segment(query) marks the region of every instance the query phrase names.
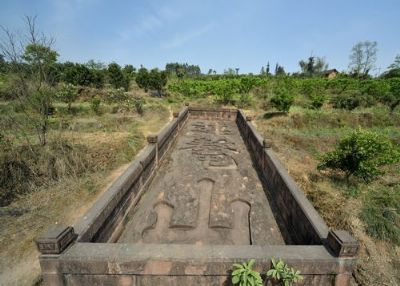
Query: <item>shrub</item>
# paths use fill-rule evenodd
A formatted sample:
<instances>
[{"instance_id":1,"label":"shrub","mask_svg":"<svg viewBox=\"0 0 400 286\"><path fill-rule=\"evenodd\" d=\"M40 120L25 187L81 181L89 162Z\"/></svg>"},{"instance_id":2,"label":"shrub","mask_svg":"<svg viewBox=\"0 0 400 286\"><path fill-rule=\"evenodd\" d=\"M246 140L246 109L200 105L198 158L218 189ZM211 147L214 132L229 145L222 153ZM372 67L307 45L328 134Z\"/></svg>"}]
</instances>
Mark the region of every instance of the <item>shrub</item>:
<instances>
[{"instance_id":1,"label":"shrub","mask_svg":"<svg viewBox=\"0 0 400 286\"><path fill-rule=\"evenodd\" d=\"M360 82L359 88L363 95L368 95L376 99L378 99L388 92L390 87L387 81L383 80L372 79L370 80L365 80Z\"/></svg>"},{"instance_id":2,"label":"shrub","mask_svg":"<svg viewBox=\"0 0 400 286\"><path fill-rule=\"evenodd\" d=\"M95 97L94 96L91 100L90 104L92 111L93 111L97 114L98 114L100 110L100 106L101 102L99 98Z\"/></svg>"},{"instance_id":3,"label":"shrub","mask_svg":"<svg viewBox=\"0 0 400 286\"><path fill-rule=\"evenodd\" d=\"M216 101L225 104L233 103L234 95L238 92L237 87L234 81L228 80L225 80L221 81L214 87L213 92L215 93L216 97Z\"/></svg>"},{"instance_id":4,"label":"shrub","mask_svg":"<svg viewBox=\"0 0 400 286\"><path fill-rule=\"evenodd\" d=\"M367 233L373 237L392 242L400 246L400 187L395 188L380 188L371 190L366 195L364 206L361 213L361 219L365 222Z\"/></svg>"},{"instance_id":5,"label":"shrub","mask_svg":"<svg viewBox=\"0 0 400 286\"><path fill-rule=\"evenodd\" d=\"M387 92L383 95L381 100L390 108L390 112L393 112L395 109L400 103L400 79L390 79L389 82L390 88L388 92Z\"/></svg>"},{"instance_id":6,"label":"shrub","mask_svg":"<svg viewBox=\"0 0 400 286\"><path fill-rule=\"evenodd\" d=\"M142 98L138 97L134 97L132 101L134 107L136 111L139 115L142 115L144 111L143 108L144 104L144 100Z\"/></svg>"},{"instance_id":7,"label":"shrub","mask_svg":"<svg viewBox=\"0 0 400 286\"><path fill-rule=\"evenodd\" d=\"M116 89L112 89L108 90L107 95L107 101L111 103L122 103L126 101L127 99L127 94L125 93L123 88L120 88Z\"/></svg>"},{"instance_id":8,"label":"shrub","mask_svg":"<svg viewBox=\"0 0 400 286\"><path fill-rule=\"evenodd\" d=\"M247 107L251 105L252 99L251 95L247 93L241 93L239 98L238 107L241 108Z\"/></svg>"},{"instance_id":9,"label":"shrub","mask_svg":"<svg viewBox=\"0 0 400 286\"><path fill-rule=\"evenodd\" d=\"M314 109L320 109L323 105L326 99L325 95L321 93L311 93L310 95L311 107Z\"/></svg>"},{"instance_id":10,"label":"shrub","mask_svg":"<svg viewBox=\"0 0 400 286\"><path fill-rule=\"evenodd\" d=\"M342 94L337 96L336 96L331 99L331 103L332 103L334 108L339 109L343 109L352 110L356 108L361 105L361 102L359 96L355 96L354 94Z\"/></svg>"},{"instance_id":11,"label":"shrub","mask_svg":"<svg viewBox=\"0 0 400 286\"><path fill-rule=\"evenodd\" d=\"M262 286L263 282L259 272L252 270L255 261L256 260L252 259L247 263L239 264L233 264L234 268L235 268L232 273L232 284L234 285L247 286Z\"/></svg>"},{"instance_id":12,"label":"shrub","mask_svg":"<svg viewBox=\"0 0 400 286\"><path fill-rule=\"evenodd\" d=\"M335 169L344 171L348 183L349 177L353 175L364 180L366 183L371 181L383 173L380 169L381 166L397 162L399 159L399 153L388 138L379 135L375 133L358 129L342 139L339 142L336 146L334 151L326 153L321 159L321 163L318 165L318 169Z\"/></svg>"},{"instance_id":13,"label":"shrub","mask_svg":"<svg viewBox=\"0 0 400 286\"><path fill-rule=\"evenodd\" d=\"M294 101L294 97L290 95L287 89L283 88L280 88L275 91L275 95L271 97L270 101L273 107L274 107L279 110L277 111L289 112L289 110Z\"/></svg>"},{"instance_id":14,"label":"shrub","mask_svg":"<svg viewBox=\"0 0 400 286\"><path fill-rule=\"evenodd\" d=\"M63 84L60 89L56 92L56 97L62 101L68 104L68 110L70 113L72 103L77 99L78 95L77 89L74 85L70 84Z\"/></svg>"},{"instance_id":15,"label":"shrub","mask_svg":"<svg viewBox=\"0 0 400 286\"><path fill-rule=\"evenodd\" d=\"M304 278L300 275L300 271L293 269L295 268L290 268L285 262L280 259L281 260L277 261L273 258L272 259L272 269L268 270L266 274L267 276L268 277L278 281L282 282L284 286L291 286L298 281L303 279Z\"/></svg>"}]
</instances>

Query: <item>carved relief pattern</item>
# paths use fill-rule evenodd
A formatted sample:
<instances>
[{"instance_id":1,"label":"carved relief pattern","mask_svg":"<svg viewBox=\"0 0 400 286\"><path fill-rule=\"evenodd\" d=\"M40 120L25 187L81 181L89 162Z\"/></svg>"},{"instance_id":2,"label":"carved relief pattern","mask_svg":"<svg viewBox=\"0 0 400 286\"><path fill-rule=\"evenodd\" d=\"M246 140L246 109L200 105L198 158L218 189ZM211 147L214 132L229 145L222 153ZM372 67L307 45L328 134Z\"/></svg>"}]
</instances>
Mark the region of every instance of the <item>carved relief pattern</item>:
<instances>
[{"instance_id":1,"label":"carved relief pattern","mask_svg":"<svg viewBox=\"0 0 400 286\"><path fill-rule=\"evenodd\" d=\"M269 223L270 218L274 222L273 216L268 214L268 203L250 159L235 123L230 121L190 120L185 127L168 162L158 173L144 201L142 209L138 210L127 227L127 231L122 236L120 242L164 243L211 244L234 244L243 245L264 243L268 240L278 242L282 239L276 225ZM268 232L274 234L269 237Z\"/></svg>"}]
</instances>

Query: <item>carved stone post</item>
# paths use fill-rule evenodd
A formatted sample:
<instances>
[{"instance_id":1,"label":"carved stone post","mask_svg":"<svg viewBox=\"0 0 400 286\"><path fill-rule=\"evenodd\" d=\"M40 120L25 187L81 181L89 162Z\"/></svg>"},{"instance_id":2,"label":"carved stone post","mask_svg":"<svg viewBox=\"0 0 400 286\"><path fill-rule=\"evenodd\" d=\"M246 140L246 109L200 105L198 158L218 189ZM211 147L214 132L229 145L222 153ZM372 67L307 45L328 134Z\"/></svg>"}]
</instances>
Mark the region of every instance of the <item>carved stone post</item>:
<instances>
[{"instance_id":1,"label":"carved stone post","mask_svg":"<svg viewBox=\"0 0 400 286\"><path fill-rule=\"evenodd\" d=\"M347 231L341 230L331 230L328 235L326 242L327 245L334 255L344 260L351 259L355 259L357 256L359 248L359 244ZM349 285L350 280L351 276L351 269L347 269L345 263L344 264L339 274L336 275L335 280L335 286L345 286Z\"/></svg>"},{"instance_id":2,"label":"carved stone post","mask_svg":"<svg viewBox=\"0 0 400 286\"><path fill-rule=\"evenodd\" d=\"M150 144L156 144L156 160L157 166L159 162L158 147L158 143L157 145L158 140L158 136L156 135L150 135L148 136L147 137L147 142Z\"/></svg>"},{"instance_id":3,"label":"carved stone post","mask_svg":"<svg viewBox=\"0 0 400 286\"><path fill-rule=\"evenodd\" d=\"M59 255L75 240L77 236L74 232L73 228L69 226L56 225L52 227L42 236L36 240L36 244L38 249L41 254L39 258L41 268L42 272L43 284L47 286L48 285L52 285L59 286L63 285L63 279L61 271L59 269Z\"/></svg>"}]
</instances>

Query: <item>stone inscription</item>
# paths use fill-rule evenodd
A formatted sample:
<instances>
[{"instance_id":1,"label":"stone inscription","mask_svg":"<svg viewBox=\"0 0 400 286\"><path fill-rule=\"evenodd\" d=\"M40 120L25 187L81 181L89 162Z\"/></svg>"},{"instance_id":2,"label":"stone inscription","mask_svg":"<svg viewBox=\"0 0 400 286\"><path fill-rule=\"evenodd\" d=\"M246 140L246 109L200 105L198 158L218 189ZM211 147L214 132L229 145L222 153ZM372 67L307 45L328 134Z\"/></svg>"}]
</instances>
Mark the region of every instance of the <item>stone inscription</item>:
<instances>
[{"instance_id":1,"label":"stone inscription","mask_svg":"<svg viewBox=\"0 0 400 286\"><path fill-rule=\"evenodd\" d=\"M226 123L217 127L215 123L196 122L192 124L191 132L193 132L193 139L185 144L186 145L180 149L188 149L192 151L192 155L199 161L204 161L207 168L213 169L233 169L237 168L237 164L231 155L239 153L238 149L236 146L235 142L231 141L226 135L232 134L232 131Z\"/></svg>"}]
</instances>

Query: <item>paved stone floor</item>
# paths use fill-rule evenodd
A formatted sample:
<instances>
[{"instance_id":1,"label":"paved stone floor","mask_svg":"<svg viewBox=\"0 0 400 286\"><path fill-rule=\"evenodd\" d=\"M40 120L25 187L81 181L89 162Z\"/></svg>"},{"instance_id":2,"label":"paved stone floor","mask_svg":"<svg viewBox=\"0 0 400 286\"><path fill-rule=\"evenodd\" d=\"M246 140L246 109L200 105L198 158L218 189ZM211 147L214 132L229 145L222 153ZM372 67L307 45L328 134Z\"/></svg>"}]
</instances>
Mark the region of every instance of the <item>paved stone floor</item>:
<instances>
[{"instance_id":1,"label":"paved stone floor","mask_svg":"<svg viewBox=\"0 0 400 286\"><path fill-rule=\"evenodd\" d=\"M264 245L285 244L282 235L278 227L272 211L243 140L235 123L230 121L189 120L181 132L173 148L164 160L150 186L138 204L129 216L129 220L118 242L149 243L210 244L247 245L251 244Z\"/></svg>"}]
</instances>

